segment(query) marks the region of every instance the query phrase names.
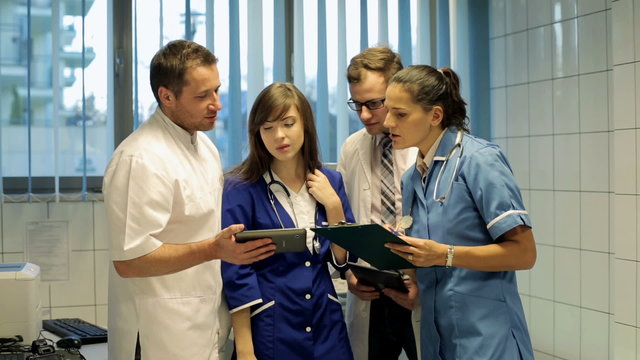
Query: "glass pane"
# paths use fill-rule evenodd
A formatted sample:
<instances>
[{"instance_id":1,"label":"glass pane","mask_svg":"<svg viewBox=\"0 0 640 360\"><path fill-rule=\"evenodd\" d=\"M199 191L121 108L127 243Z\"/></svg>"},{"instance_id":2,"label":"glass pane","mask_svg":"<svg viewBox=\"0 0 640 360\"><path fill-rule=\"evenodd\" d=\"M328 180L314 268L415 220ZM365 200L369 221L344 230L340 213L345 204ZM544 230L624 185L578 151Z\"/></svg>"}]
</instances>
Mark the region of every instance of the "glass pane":
<instances>
[{"instance_id":1,"label":"glass pane","mask_svg":"<svg viewBox=\"0 0 640 360\"><path fill-rule=\"evenodd\" d=\"M107 37L107 20L104 15L107 11L107 0L85 0L83 10L81 2L64 2L60 4L60 19L59 34L60 48L57 79L58 83L56 89L62 92L62 104L53 107L59 119L55 124L59 133L58 141L59 166L56 176L84 176L86 165L86 176L102 176L113 149L113 128L108 120ZM85 25L84 42L83 47L83 20Z\"/></svg>"},{"instance_id":2,"label":"glass pane","mask_svg":"<svg viewBox=\"0 0 640 360\"><path fill-rule=\"evenodd\" d=\"M2 176L27 176L29 172L28 121L28 73L29 69L28 50L28 23L26 2L18 2L0 1L0 89L1 93L0 102L0 130L2 139Z\"/></svg>"}]
</instances>

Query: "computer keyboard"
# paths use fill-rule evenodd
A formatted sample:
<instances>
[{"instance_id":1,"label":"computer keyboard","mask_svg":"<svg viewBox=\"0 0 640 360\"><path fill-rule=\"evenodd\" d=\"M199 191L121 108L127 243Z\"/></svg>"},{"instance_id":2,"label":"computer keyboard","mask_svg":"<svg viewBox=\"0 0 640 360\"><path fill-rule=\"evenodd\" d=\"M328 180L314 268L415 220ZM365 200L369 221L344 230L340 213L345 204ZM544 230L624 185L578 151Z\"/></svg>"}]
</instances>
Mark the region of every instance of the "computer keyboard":
<instances>
[{"instance_id":1,"label":"computer keyboard","mask_svg":"<svg viewBox=\"0 0 640 360\"><path fill-rule=\"evenodd\" d=\"M88 344L101 343L107 342L107 330L78 318L60 318L62 319L43 320L43 328L48 331L60 337L75 336L79 337L84 345Z\"/></svg>"}]
</instances>

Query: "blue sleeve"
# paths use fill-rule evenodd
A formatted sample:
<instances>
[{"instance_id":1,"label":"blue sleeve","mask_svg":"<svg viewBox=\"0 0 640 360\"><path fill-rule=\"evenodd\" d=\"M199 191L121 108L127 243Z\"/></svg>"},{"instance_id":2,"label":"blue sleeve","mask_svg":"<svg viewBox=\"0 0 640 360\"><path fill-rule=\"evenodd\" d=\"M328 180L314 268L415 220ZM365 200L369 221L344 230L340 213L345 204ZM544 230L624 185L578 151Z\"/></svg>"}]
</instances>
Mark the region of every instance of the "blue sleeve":
<instances>
[{"instance_id":1,"label":"blue sleeve","mask_svg":"<svg viewBox=\"0 0 640 360\"><path fill-rule=\"evenodd\" d=\"M484 220L488 230L494 240L509 230L520 225L531 227L531 223L528 213L525 209L520 190L515 180L513 173L506 157L498 146L492 145L480 149L470 154L466 164L463 177L474 199L477 208Z\"/></svg>"},{"instance_id":2,"label":"blue sleeve","mask_svg":"<svg viewBox=\"0 0 640 360\"><path fill-rule=\"evenodd\" d=\"M262 297L256 273L252 265L237 265L222 261L221 266L224 289L225 296L231 313L250 306L254 304L262 302ZM222 201L222 224L223 228L233 224L241 223L246 225L251 223L251 217L254 209L253 198L249 190L250 185L240 185L232 180L226 179L225 184Z\"/></svg>"},{"instance_id":3,"label":"blue sleeve","mask_svg":"<svg viewBox=\"0 0 640 360\"><path fill-rule=\"evenodd\" d=\"M323 169L323 171L328 178L332 186L335 190L341 201L345 218L346 223L355 223L355 218L352 212L347 194L345 188L341 173L327 169ZM342 273L348 270L346 264L342 265L339 265L335 263L333 256L331 256L329 260L335 269ZM347 251L347 262L357 262L358 258L353 254Z\"/></svg>"}]
</instances>

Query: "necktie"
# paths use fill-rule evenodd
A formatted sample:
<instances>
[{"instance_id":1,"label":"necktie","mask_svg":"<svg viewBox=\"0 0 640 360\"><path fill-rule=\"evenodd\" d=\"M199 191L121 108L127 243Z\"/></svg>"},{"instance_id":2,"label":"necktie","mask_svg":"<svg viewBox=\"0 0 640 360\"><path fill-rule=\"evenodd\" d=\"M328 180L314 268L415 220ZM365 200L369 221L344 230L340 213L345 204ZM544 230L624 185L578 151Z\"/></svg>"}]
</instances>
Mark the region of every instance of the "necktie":
<instances>
[{"instance_id":1,"label":"necktie","mask_svg":"<svg viewBox=\"0 0 640 360\"><path fill-rule=\"evenodd\" d=\"M395 222L395 184L393 172L393 161L391 140L388 136L384 136L381 141L382 152L381 159L380 175L381 183L381 221L385 224L389 224L393 225Z\"/></svg>"}]
</instances>

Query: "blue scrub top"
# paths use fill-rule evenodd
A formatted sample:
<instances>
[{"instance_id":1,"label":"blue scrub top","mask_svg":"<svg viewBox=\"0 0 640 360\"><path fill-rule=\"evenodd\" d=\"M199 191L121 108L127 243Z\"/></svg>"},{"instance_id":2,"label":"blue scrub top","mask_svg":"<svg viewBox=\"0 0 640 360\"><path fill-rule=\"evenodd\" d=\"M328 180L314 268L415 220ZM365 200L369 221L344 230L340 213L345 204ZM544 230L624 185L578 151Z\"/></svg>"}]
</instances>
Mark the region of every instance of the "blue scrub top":
<instances>
[{"instance_id":1,"label":"blue scrub top","mask_svg":"<svg viewBox=\"0 0 640 360\"><path fill-rule=\"evenodd\" d=\"M417 273L422 307L421 324L421 353L423 359L533 359L533 351L517 287L515 271L485 272L459 268L431 267L419 268ZM445 158L455 143L457 131L454 127L445 131L426 177L426 187L422 185L420 173L415 166L403 175L403 205L405 214L411 213L415 224L406 232L410 236L429 239L445 244L468 246L480 246L493 243L505 232L519 225L532 226L523 203L521 195L506 157L498 146L468 134L463 137L463 153L451 192L443 203L433 201L434 185ZM451 180L457 154L447 163L440 180L438 196L444 194Z\"/></svg>"},{"instance_id":2,"label":"blue scrub top","mask_svg":"<svg viewBox=\"0 0 640 360\"><path fill-rule=\"evenodd\" d=\"M251 324L255 355L259 359L353 359L342 311L327 265L333 261L329 240L319 236L320 246L318 253L308 251L276 254L265 259L249 265L238 265L222 262L222 271L225 295L231 312L250 305L251 311ZM226 179L223 196L222 228L237 223L243 223L248 230L280 228L281 226L269 201L266 181L262 177L254 183L243 183L235 177ZM333 170L321 168L342 201L346 221L354 222L341 175ZM294 227L294 223L278 199L273 199L285 227ZM326 222L326 213L322 205L318 204L316 226Z\"/></svg>"}]
</instances>

